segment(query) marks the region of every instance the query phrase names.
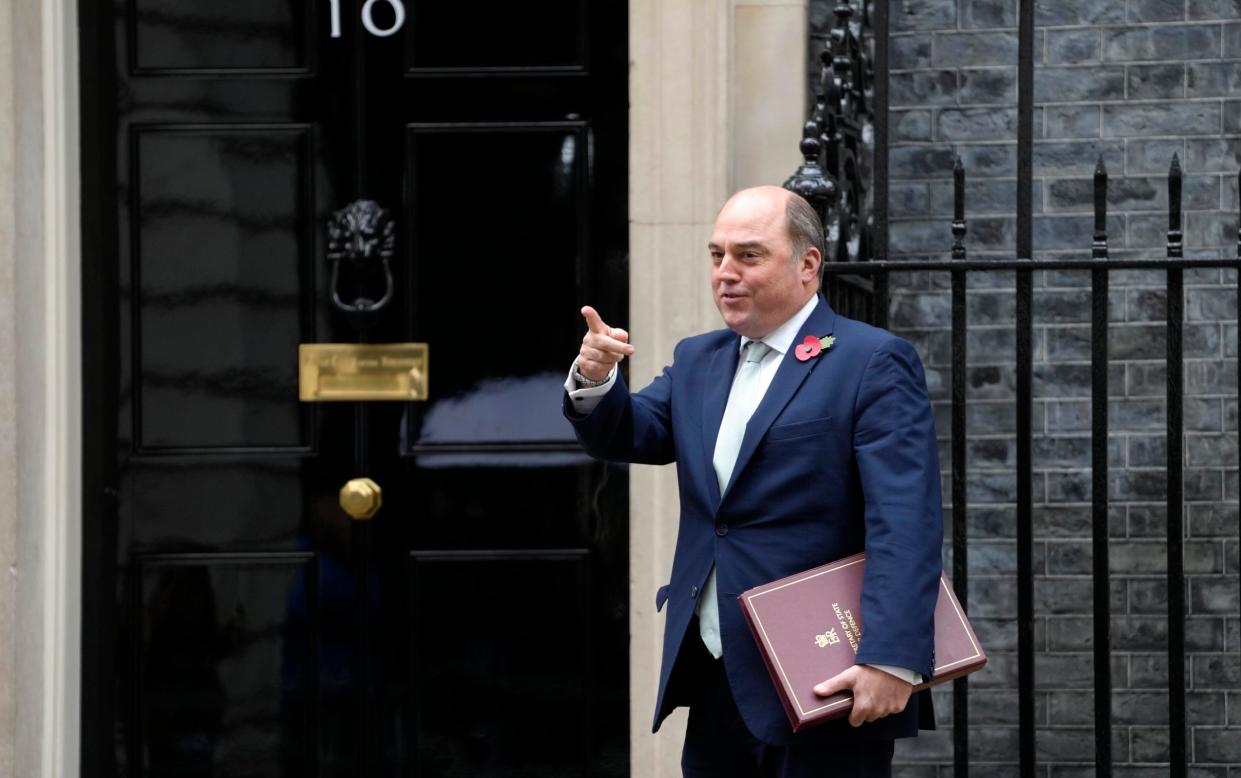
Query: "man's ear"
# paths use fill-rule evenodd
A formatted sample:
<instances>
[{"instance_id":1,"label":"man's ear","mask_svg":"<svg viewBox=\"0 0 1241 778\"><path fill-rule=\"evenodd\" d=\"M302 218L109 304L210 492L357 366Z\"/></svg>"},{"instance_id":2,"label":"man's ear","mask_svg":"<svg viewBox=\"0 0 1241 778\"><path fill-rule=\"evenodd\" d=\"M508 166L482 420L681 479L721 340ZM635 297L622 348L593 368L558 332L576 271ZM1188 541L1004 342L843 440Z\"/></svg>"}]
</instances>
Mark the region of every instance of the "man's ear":
<instances>
[{"instance_id":1,"label":"man's ear","mask_svg":"<svg viewBox=\"0 0 1241 778\"><path fill-rule=\"evenodd\" d=\"M813 280L818 280L820 265L822 261L822 255L817 247L810 246L803 254L800 261L801 265L800 270L803 283L808 283Z\"/></svg>"}]
</instances>

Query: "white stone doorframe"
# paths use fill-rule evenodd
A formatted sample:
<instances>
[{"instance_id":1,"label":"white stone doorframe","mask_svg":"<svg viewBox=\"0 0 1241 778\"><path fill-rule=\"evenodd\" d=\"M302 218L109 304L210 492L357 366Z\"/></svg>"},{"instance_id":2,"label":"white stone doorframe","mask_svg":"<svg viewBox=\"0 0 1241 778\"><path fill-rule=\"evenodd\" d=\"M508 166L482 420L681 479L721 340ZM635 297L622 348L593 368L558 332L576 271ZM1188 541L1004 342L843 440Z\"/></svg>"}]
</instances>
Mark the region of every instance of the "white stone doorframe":
<instances>
[{"instance_id":1,"label":"white stone doorframe","mask_svg":"<svg viewBox=\"0 0 1241 778\"><path fill-rule=\"evenodd\" d=\"M0 576L0 777L69 778L79 774L82 489L81 448L80 192L77 0L0 0L0 355L12 368L0 371L0 552L9 574ZM761 182L779 182L795 168L804 107L804 52L807 0L630 0L630 330L640 347L630 372L639 385L656 373L679 338L719 324L708 294L702 246L718 206L733 188ZM649 735L662 625L651 600L669 569L676 524L675 473L667 468L634 468L631 479L631 775L678 776L681 718L672 719L658 736Z\"/></svg>"},{"instance_id":2,"label":"white stone doorframe","mask_svg":"<svg viewBox=\"0 0 1241 778\"><path fill-rule=\"evenodd\" d=\"M628 328L637 350L630 366L631 383L643 387L670 359L675 342L686 336L722 326L709 293L709 263L705 246L718 208L733 190L760 183L782 183L802 160L797 148L805 119L807 0L629 0L630 100L629 128L630 304ZM678 506L675 469L634 466L630 471L630 734L631 775L658 778L678 776L685 715L678 711L655 736L649 732L660 662L664 615L655 613L654 593L667 579L675 542Z\"/></svg>"},{"instance_id":3,"label":"white stone doorframe","mask_svg":"<svg viewBox=\"0 0 1241 778\"><path fill-rule=\"evenodd\" d=\"M8 572L0 586L0 623L5 642L0 648L0 774L36 778L58 778L78 775L80 689L81 511L80 187L76 0L0 0L0 273L0 352L6 364L0 396L0 546Z\"/></svg>"}]
</instances>

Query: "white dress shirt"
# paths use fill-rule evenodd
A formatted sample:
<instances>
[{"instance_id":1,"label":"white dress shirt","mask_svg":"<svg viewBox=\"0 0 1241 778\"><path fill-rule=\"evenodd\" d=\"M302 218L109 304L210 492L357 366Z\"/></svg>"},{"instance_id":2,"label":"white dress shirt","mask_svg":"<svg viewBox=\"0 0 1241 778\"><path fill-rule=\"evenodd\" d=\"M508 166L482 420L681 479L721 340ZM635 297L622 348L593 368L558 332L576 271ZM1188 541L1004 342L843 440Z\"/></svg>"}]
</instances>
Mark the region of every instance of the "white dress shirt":
<instances>
[{"instance_id":1,"label":"white dress shirt","mask_svg":"<svg viewBox=\"0 0 1241 778\"><path fill-rule=\"evenodd\" d=\"M793 341L818 303L818 295L812 295L808 301L790 318L766 336L759 339L771 348L760 364L757 396L763 396L770 385L785 355L795 345ZM575 360L566 379L565 388L576 412L580 414L590 414L616 382L616 370L615 365L602 386L579 388L573 375L577 368L577 360ZM913 684L921 683L923 679L921 673L903 667L880 665L869 665ZM699 598L698 608L708 595L715 592L715 570L714 565L702 590L704 597ZM743 353L751 338L742 336L738 345L739 353ZM816 333L823 336L828 333Z\"/></svg>"}]
</instances>

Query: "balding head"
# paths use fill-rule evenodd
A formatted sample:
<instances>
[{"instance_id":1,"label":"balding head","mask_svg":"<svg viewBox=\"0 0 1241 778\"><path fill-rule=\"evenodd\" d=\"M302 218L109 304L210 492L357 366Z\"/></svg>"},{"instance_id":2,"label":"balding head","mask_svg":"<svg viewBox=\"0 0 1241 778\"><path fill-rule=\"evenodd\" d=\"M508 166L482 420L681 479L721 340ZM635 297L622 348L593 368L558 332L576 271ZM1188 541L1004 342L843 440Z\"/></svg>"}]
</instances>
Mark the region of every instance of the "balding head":
<instances>
[{"instance_id":1,"label":"balding head","mask_svg":"<svg viewBox=\"0 0 1241 778\"><path fill-rule=\"evenodd\" d=\"M725 203L720 212L735 204L769 207L774 210L782 209L784 217L784 226L790 245L790 253L793 258L800 258L813 246L822 256L825 238L823 224L817 212L803 197L782 187L771 185L761 185L738 191Z\"/></svg>"},{"instance_id":2,"label":"balding head","mask_svg":"<svg viewBox=\"0 0 1241 778\"><path fill-rule=\"evenodd\" d=\"M709 247L713 258L712 284L716 302L727 324L740 334L754 338L763 337L797 311L819 288L818 271L822 252L814 242L814 225L817 220L811 207L800 197L778 186L760 186L739 191L726 202L718 214ZM807 211L812 218L807 229Z\"/></svg>"},{"instance_id":3,"label":"balding head","mask_svg":"<svg viewBox=\"0 0 1241 778\"><path fill-rule=\"evenodd\" d=\"M717 215L717 219L732 210L740 210L745 213L761 213L774 215L781 214L786 209L789 198L795 195L784 188L772 185L762 185L739 190L726 200Z\"/></svg>"}]
</instances>

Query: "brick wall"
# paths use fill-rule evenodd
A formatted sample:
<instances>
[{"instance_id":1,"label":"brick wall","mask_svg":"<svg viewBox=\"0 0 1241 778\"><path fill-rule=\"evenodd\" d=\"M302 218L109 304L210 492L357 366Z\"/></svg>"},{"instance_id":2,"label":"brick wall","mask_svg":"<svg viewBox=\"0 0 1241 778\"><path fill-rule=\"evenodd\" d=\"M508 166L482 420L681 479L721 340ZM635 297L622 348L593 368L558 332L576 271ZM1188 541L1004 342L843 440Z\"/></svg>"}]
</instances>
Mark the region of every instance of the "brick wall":
<instances>
[{"instance_id":1,"label":"brick wall","mask_svg":"<svg viewBox=\"0 0 1241 778\"><path fill-rule=\"evenodd\" d=\"M1114 256L1162 256L1167 226L1166 174L1173 151L1180 156L1184 177L1186 257L1235 253L1241 152L1241 3L1212 0L1055 0L1036 7L1034 243L1036 255L1088 257L1091 240L1091 174L1101 154L1110 174L1108 239ZM893 258L948 257L952 154L961 154L966 170L970 257L1013 256L1016 235L1016 0L891 0L890 244ZM1034 478L1037 743L1040 776L1093 776L1090 470L1090 278L1083 272L1041 272L1035 275ZM1165 478L1164 273L1119 271L1111 275L1109 378L1113 738L1116 775L1157 776L1167 773ZM1185 460L1189 750L1198 776L1241 778L1241 628L1239 624L1236 274L1231 271L1186 271ZM968 442L970 610L993 661L971 684L971 760L974 775L1015 775L1017 746L1016 639L1014 278L1011 273L973 274L969 294ZM927 367L941 441L941 466L950 473L949 277L909 273L893 279L891 327L917 344ZM899 776L947 776L951 759L951 689L936 694L941 730L898 748ZM811 69L814 75L834 2L811 0Z\"/></svg>"}]
</instances>

